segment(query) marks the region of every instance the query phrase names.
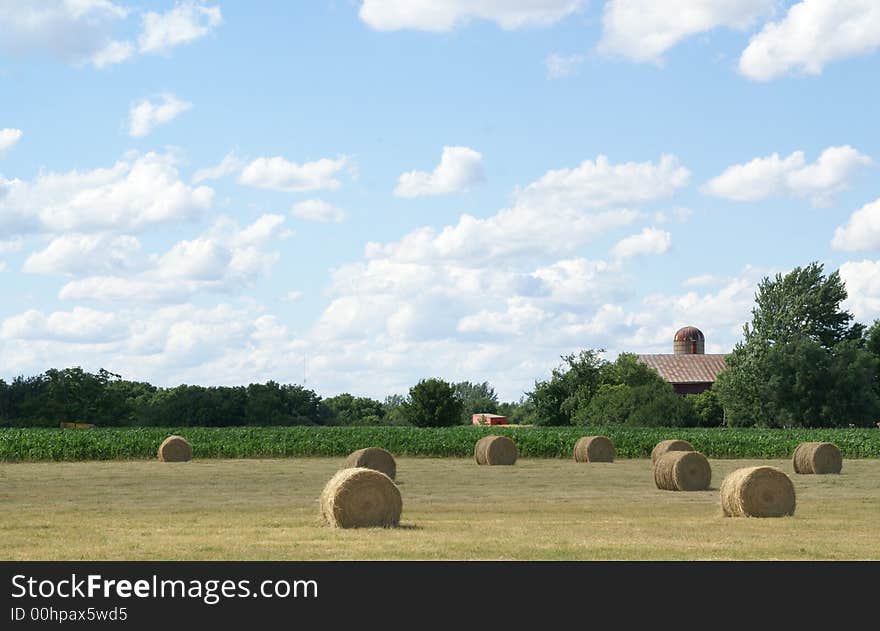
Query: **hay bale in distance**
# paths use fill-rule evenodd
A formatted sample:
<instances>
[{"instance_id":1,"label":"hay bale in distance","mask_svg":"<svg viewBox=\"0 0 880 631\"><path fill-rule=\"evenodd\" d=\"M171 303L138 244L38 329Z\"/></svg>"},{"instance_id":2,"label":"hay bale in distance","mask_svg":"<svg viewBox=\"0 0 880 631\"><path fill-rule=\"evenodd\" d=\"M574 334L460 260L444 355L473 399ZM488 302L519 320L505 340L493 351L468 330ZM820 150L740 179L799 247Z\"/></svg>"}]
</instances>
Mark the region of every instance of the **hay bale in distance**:
<instances>
[{"instance_id":1,"label":"hay bale in distance","mask_svg":"<svg viewBox=\"0 0 880 631\"><path fill-rule=\"evenodd\" d=\"M779 517L793 515L795 511L796 500L794 487L790 478L782 471L777 468L768 466L758 466L738 469L725 478L720 488L721 506L725 516L740 517Z\"/></svg>"},{"instance_id":2,"label":"hay bale in distance","mask_svg":"<svg viewBox=\"0 0 880 631\"><path fill-rule=\"evenodd\" d=\"M575 443L573 453L575 461L588 463L593 462L613 462L615 454L614 447L612 441L606 437L602 436L587 436L581 438Z\"/></svg>"},{"instance_id":3,"label":"hay bale in distance","mask_svg":"<svg viewBox=\"0 0 880 631\"><path fill-rule=\"evenodd\" d=\"M659 456L654 465L654 471L655 483L658 489L676 491L698 491L707 490L711 482L711 468L707 459L702 453L694 451L669 451Z\"/></svg>"},{"instance_id":4,"label":"hay bale in distance","mask_svg":"<svg viewBox=\"0 0 880 631\"><path fill-rule=\"evenodd\" d=\"M651 456L652 464L656 463L656 461L661 455L671 451L694 451L694 448L688 441L675 439L661 441L653 448Z\"/></svg>"},{"instance_id":5,"label":"hay bale in distance","mask_svg":"<svg viewBox=\"0 0 880 631\"><path fill-rule=\"evenodd\" d=\"M320 508L322 516L329 526L341 528L376 527L395 527L399 525L402 508L402 500L399 490L392 480L382 472L363 467L341 469L328 481L320 497Z\"/></svg>"},{"instance_id":6,"label":"hay bale in distance","mask_svg":"<svg viewBox=\"0 0 880 631\"><path fill-rule=\"evenodd\" d=\"M350 468L363 467L379 471L383 473L393 480L396 478L396 463L393 455L384 449L376 447L370 447L368 448L360 449L353 452L347 457L343 468Z\"/></svg>"},{"instance_id":7,"label":"hay bale in distance","mask_svg":"<svg viewBox=\"0 0 880 631\"><path fill-rule=\"evenodd\" d=\"M515 443L511 439L504 436L491 435L481 438L475 445L474 453L475 461L480 465L512 465L517 461L518 453Z\"/></svg>"},{"instance_id":8,"label":"hay bale in distance","mask_svg":"<svg viewBox=\"0 0 880 631\"><path fill-rule=\"evenodd\" d=\"M802 474L839 474L842 468L842 456L839 449L835 444L828 442L802 442L796 448L793 454L792 461L795 473Z\"/></svg>"},{"instance_id":9,"label":"hay bale in distance","mask_svg":"<svg viewBox=\"0 0 880 631\"><path fill-rule=\"evenodd\" d=\"M173 435L166 438L161 444L158 450L158 460L164 462L184 462L192 460L192 447L186 439L180 436Z\"/></svg>"}]
</instances>

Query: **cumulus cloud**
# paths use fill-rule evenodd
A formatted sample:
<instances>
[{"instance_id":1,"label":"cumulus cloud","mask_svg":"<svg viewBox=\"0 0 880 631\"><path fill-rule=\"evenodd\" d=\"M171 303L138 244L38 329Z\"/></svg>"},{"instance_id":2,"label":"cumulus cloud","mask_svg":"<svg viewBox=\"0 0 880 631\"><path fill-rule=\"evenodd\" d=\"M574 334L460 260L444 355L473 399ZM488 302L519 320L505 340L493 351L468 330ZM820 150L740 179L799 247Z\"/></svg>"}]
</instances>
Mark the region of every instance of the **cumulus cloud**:
<instances>
[{"instance_id":1,"label":"cumulus cloud","mask_svg":"<svg viewBox=\"0 0 880 631\"><path fill-rule=\"evenodd\" d=\"M245 166L239 178L240 183L258 188L287 192L304 192L318 190L336 190L342 185L337 176L349 164L347 156L334 159L323 158L316 161L299 164L278 156L269 158L263 157L255 159Z\"/></svg>"},{"instance_id":2,"label":"cumulus cloud","mask_svg":"<svg viewBox=\"0 0 880 631\"><path fill-rule=\"evenodd\" d=\"M24 133L20 129L12 128L5 128L0 130L0 157L2 157L4 153L10 149L20 140Z\"/></svg>"},{"instance_id":3,"label":"cumulus cloud","mask_svg":"<svg viewBox=\"0 0 880 631\"><path fill-rule=\"evenodd\" d=\"M848 296L847 300L843 303L843 307L851 311L857 320L863 322L870 322L880 317L880 261L867 259L860 261L852 261L842 264L839 269L840 275L846 286Z\"/></svg>"},{"instance_id":4,"label":"cumulus cloud","mask_svg":"<svg viewBox=\"0 0 880 631\"><path fill-rule=\"evenodd\" d=\"M345 213L340 209L332 205L325 201L317 199L309 199L294 205L291 210L292 215L303 220L324 223L341 223L345 218Z\"/></svg>"},{"instance_id":5,"label":"cumulus cloud","mask_svg":"<svg viewBox=\"0 0 880 631\"><path fill-rule=\"evenodd\" d=\"M796 151L783 159L776 153L769 156L756 158L747 163L728 167L723 173L707 182L702 189L704 193L737 201L753 201L775 196L787 195L795 197L809 198L814 206L827 205L836 193L846 188L850 180L859 168L872 164L871 158L848 145L827 147L815 162L807 164L803 151Z\"/></svg>"},{"instance_id":6,"label":"cumulus cloud","mask_svg":"<svg viewBox=\"0 0 880 631\"><path fill-rule=\"evenodd\" d=\"M237 157L231 151L217 166L203 168L196 171L192 178L192 183L199 183L203 181L220 179L234 173L240 172L244 165L243 161Z\"/></svg>"},{"instance_id":7,"label":"cumulus cloud","mask_svg":"<svg viewBox=\"0 0 880 631\"><path fill-rule=\"evenodd\" d=\"M494 22L504 29L511 30L529 26L546 26L554 23L573 13L586 4L585 0L507 0L503 2L496 0L392 0L364 0L359 13L360 19L373 29L387 31L410 29L429 31L448 31L476 19Z\"/></svg>"},{"instance_id":8,"label":"cumulus cloud","mask_svg":"<svg viewBox=\"0 0 880 631\"><path fill-rule=\"evenodd\" d=\"M23 270L29 273L75 275L101 273L110 273L133 268L139 264L141 245L138 239L129 235L95 234L85 234L71 233L54 238L45 249L31 254L24 263Z\"/></svg>"},{"instance_id":9,"label":"cumulus cloud","mask_svg":"<svg viewBox=\"0 0 880 631\"><path fill-rule=\"evenodd\" d=\"M464 192L484 180L482 165L482 154L470 148L461 146L444 146L439 165L430 173L422 171L412 171L401 174L394 192L397 197L410 198Z\"/></svg>"},{"instance_id":10,"label":"cumulus cloud","mask_svg":"<svg viewBox=\"0 0 880 631\"><path fill-rule=\"evenodd\" d=\"M535 201L560 207L582 206L596 208L639 203L669 197L689 183L691 172L681 165L675 155L663 154L657 164L650 162L612 164L606 156L600 155L594 160L586 160L577 167L568 169L551 170L538 180L518 192L518 201L525 203Z\"/></svg>"},{"instance_id":11,"label":"cumulus cloud","mask_svg":"<svg viewBox=\"0 0 880 631\"><path fill-rule=\"evenodd\" d=\"M0 338L26 340L51 340L65 342L84 342L99 343L118 340L126 336L127 328L124 321L112 313L98 311L82 307L76 307L70 312L59 311L46 315L39 311L32 309L18 315L7 318L0 326Z\"/></svg>"},{"instance_id":12,"label":"cumulus cloud","mask_svg":"<svg viewBox=\"0 0 880 631\"><path fill-rule=\"evenodd\" d=\"M157 126L167 123L192 107L191 103L180 100L171 93L161 94L156 102L145 99L133 104L130 109L129 116L129 135L133 137L143 137L147 135Z\"/></svg>"},{"instance_id":13,"label":"cumulus cloud","mask_svg":"<svg viewBox=\"0 0 880 631\"><path fill-rule=\"evenodd\" d=\"M740 72L752 80L768 81L793 72L820 75L826 65L838 59L867 54L880 48L880 5L874 0L804 0L792 5L783 19L766 24L761 31L751 38L739 61Z\"/></svg>"},{"instance_id":14,"label":"cumulus cloud","mask_svg":"<svg viewBox=\"0 0 880 631\"><path fill-rule=\"evenodd\" d=\"M124 62L138 54L166 54L176 46L189 43L208 34L222 23L221 10L216 6L206 6L203 2L192 0L180 1L164 13L149 11L143 12L110 0L40 0L40 2L0 2L0 30L4 35L0 42L0 48L15 54L48 53L74 65L89 64L101 68ZM141 16L141 31L137 42L117 38L116 33L134 15Z\"/></svg>"},{"instance_id":15,"label":"cumulus cloud","mask_svg":"<svg viewBox=\"0 0 880 631\"><path fill-rule=\"evenodd\" d=\"M201 292L227 293L250 286L262 275L267 273L278 259L278 252L264 250L265 244L277 236L284 221L284 216L268 214L262 216L250 225L242 229L231 219L222 218L206 233L193 239L179 241L162 254L149 256L149 262L137 268L129 266L133 273L126 274L119 266L113 269L93 269L91 275L71 281L62 287L59 293L60 299L134 303L165 303L182 302Z\"/></svg>"},{"instance_id":16,"label":"cumulus cloud","mask_svg":"<svg viewBox=\"0 0 880 631\"><path fill-rule=\"evenodd\" d=\"M672 245L671 233L659 229L646 227L640 233L629 236L619 241L611 250L611 255L617 259L622 259L642 255L654 255L663 254L669 251Z\"/></svg>"},{"instance_id":17,"label":"cumulus cloud","mask_svg":"<svg viewBox=\"0 0 880 631\"><path fill-rule=\"evenodd\" d=\"M578 67L585 61L585 57L579 54L571 55L562 55L558 53L551 53L545 60L546 71L548 79L559 79L567 77L575 73Z\"/></svg>"},{"instance_id":18,"label":"cumulus cloud","mask_svg":"<svg viewBox=\"0 0 880 631\"><path fill-rule=\"evenodd\" d=\"M771 13L778 0L679 0L660 2L653 0L607 0L603 15L603 31L598 50L606 54L619 56L638 62L660 62L664 53L686 38L724 26L736 29L744 29L753 24L756 19Z\"/></svg>"},{"instance_id":19,"label":"cumulus cloud","mask_svg":"<svg viewBox=\"0 0 880 631\"><path fill-rule=\"evenodd\" d=\"M126 232L140 231L154 225L190 220L200 215L211 206L214 193L208 186L191 187L180 181L175 158L171 155L151 152L142 155L132 154L109 167L85 171L55 172L41 173L32 181L0 179L0 230L13 234L40 232L85 232L107 230Z\"/></svg>"},{"instance_id":20,"label":"cumulus cloud","mask_svg":"<svg viewBox=\"0 0 880 631\"><path fill-rule=\"evenodd\" d=\"M142 18L143 28L138 40L139 50L143 53L165 54L176 46L190 43L207 35L222 23L222 15L219 6L205 6L202 2L187 1L178 3L166 13L146 12Z\"/></svg>"},{"instance_id":21,"label":"cumulus cloud","mask_svg":"<svg viewBox=\"0 0 880 631\"><path fill-rule=\"evenodd\" d=\"M880 198L865 205L853 213L846 224L836 229L832 242L832 248L851 251L880 249Z\"/></svg>"}]
</instances>

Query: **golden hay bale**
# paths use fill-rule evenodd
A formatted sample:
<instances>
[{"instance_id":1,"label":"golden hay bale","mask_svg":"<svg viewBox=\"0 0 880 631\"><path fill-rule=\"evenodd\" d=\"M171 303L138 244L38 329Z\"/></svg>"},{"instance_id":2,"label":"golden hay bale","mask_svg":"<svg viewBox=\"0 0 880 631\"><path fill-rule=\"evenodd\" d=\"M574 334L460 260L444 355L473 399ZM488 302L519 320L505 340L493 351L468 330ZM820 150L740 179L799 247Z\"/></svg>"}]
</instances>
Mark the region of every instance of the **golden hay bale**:
<instances>
[{"instance_id":1,"label":"golden hay bale","mask_svg":"<svg viewBox=\"0 0 880 631\"><path fill-rule=\"evenodd\" d=\"M476 443L474 453L477 464L482 465L513 465L516 461L518 454L515 443L511 439L504 436L490 435L482 438Z\"/></svg>"},{"instance_id":2,"label":"golden hay bale","mask_svg":"<svg viewBox=\"0 0 880 631\"><path fill-rule=\"evenodd\" d=\"M345 461L343 468L350 468L363 467L379 471L385 474L393 480L396 476L396 463L394 458L390 452L376 446L357 450L350 454Z\"/></svg>"},{"instance_id":3,"label":"golden hay bale","mask_svg":"<svg viewBox=\"0 0 880 631\"><path fill-rule=\"evenodd\" d=\"M736 470L725 478L720 488L721 506L725 516L740 517L779 517L794 514L796 505L795 490L791 480L784 472L774 467L766 466L755 466Z\"/></svg>"},{"instance_id":4,"label":"golden hay bale","mask_svg":"<svg viewBox=\"0 0 880 631\"><path fill-rule=\"evenodd\" d=\"M161 444L158 450L158 459L163 462L185 462L192 460L192 448L189 442L184 438L175 434L166 438Z\"/></svg>"},{"instance_id":5,"label":"golden hay bale","mask_svg":"<svg viewBox=\"0 0 880 631\"><path fill-rule=\"evenodd\" d=\"M656 463L657 458L663 454L672 451L694 451L694 447L687 441L674 439L660 441L653 449L651 455L652 463Z\"/></svg>"},{"instance_id":6,"label":"golden hay bale","mask_svg":"<svg viewBox=\"0 0 880 631\"><path fill-rule=\"evenodd\" d=\"M800 474L839 474L842 468L842 454L835 444L827 442L803 442L796 447L792 459L794 471Z\"/></svg>"},{"instance_id":7,"label":"golden hay bale","mask_svg":"<svg viewBox=\"0 0 880 631\"><path fill-rule=\"evenodd\" d=\"M328 481L320 497L321 514L328 525L341 528L374 527L394 527L399 525L402 508L402 499L398 488L388 476L381 472L365 467L341 469Z\"/></svg>"},{"instance_id":8,"label":"golden hay bale","mask_svg":"<svg viewBox=\"0 0 880 631\"><path fill-rule=\"evenodd\" d=\"M613 443L607 437L601 436L587 436L579 439L575 444L573 451L575 462L613 462L615 453Z\"/></svg>"},{"instance_id":9,"label":"golden hay bale","mask_svg":"<svg viewBox=\"0 0 880 631\"><path fill-rule=\"evenodd\" d=\"M654 465L654 473L655 483L658 489L676 491L700 491L708 489L711 482L711 468L707 459L702 453L694 451L670 451L659 456Z\"/></svg>"}]
</instances>

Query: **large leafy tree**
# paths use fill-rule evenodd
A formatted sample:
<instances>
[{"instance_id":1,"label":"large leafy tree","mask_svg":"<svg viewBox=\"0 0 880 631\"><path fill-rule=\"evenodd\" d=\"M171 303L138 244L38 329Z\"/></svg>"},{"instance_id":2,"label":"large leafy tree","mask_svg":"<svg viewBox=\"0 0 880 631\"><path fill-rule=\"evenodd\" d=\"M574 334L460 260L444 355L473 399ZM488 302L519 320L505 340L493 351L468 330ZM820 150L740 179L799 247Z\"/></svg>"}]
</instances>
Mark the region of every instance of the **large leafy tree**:
<instances>
[{"instance_id":1,"label":"large leafy tree","mask_svg":"<svg viewBox=\"0 0 880 631\"><path fill-rule=\"evenodd\" d=\"M471 418L473 414L482 413L497 413L499 404L498 397L494 389L488 382L474 383L467 381L455 383L454 387L456 397L460 399L462 403L462 422L466 424L471 423Z\"/></svg>"},{"instance_id":2,"label":"large leafy tree","mask_svg":"<svg viewBox=\"0 0 880 631\"><path fill-rule=\"evenodd\" d=\"M441 379L433 378L420 380L417 384L410 389L408 401L402 406L408 419L411 424L422 427L428 427L447 426L460 424L463 405L461 401L455 394L455 389L453 385Z\"/></svg>"},{"instance_id":3,"label":"large leafy tree","mask_svg":"<svg viewBox=\"0 0 880 631\"><path fill-rule=\"evenodd\" d=\"M866 347L864 328L841 305L847 297L845 285L836 271L826 276L821 264L814 262L803 268L798 267L787 274L764 279L759 285L751 323L744 327L744 340L736 346L727 360L728 369L719 376L714 388L726 411L728 424L743 426L813 426L869 425L880 412L880 399L876 390L877 359Z\"/></svg>"},{"instance_id":4,"label":"large leafy tree","mask_svg":"<svg viewBox=\"0 0 880 631\"><path fill-rule=\"evenodd\" d=\"M534 389L527 394L532 409L534 424L555 426L572 424L572 418L576 411L589 403L601 383L603 368L608 362L600 357L601 350L588 349L561 357L564 363L553 370L549 380L536 381Z\"/></svg>"}]
</instances>

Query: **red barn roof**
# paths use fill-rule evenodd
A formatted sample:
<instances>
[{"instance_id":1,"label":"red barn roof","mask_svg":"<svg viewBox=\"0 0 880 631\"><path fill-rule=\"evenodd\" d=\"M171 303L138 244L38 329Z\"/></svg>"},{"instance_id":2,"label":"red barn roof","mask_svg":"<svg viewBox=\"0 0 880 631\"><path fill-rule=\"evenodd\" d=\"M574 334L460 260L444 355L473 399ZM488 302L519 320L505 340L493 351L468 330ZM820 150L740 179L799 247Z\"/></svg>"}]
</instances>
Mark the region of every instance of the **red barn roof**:
<instances>
[{"instance_id":1,"label":"red barn roof","mask_svg":"<svg viewBox=\"0 0 880 631\"><path fill-rule=\"evenodd\" d=\"M664 380L674 384L687 383L713 383L716 379L717 375L726 368L725 355L721 354L691 354L685 355L663 354L643 354L637 356L638 361L656 370Z\"/></svg>"}]
</instances>

